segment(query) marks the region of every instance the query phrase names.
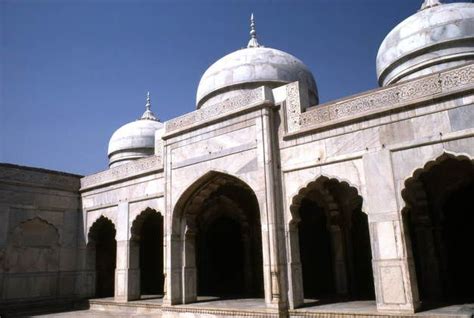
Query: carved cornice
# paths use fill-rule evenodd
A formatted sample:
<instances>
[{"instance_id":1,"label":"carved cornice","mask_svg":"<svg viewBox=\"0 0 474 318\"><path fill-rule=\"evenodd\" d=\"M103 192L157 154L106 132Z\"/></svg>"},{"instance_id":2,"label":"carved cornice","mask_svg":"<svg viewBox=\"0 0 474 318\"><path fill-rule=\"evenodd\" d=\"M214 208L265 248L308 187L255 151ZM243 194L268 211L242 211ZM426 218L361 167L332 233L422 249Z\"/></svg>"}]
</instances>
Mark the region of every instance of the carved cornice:
<instances>
[{"instance_id":1,"label":"carved cornice","mask_svg":"<svg viewBox=\"0 0 474 318\"><path fill-rule=\"evenodd\" d=\"M298 90L294 88L295 83L289 84L287 90L288 97L286 102L287 132L291 134L300 131L306 131L312 128L321 128L371 115L393 110L455 93L465 90L474 89L474 63L469 65L430 75L424 77L378 89L339 101L313 107L305 112L301 113L301 108L297 94Z\"/></svg>"},{"instance_id":2,"label":"carved cornice","mask_svg":"<svg viewBox=\"0 0 474 318\"><path fill-rule=\"evenodd\" d=\"M214 105L208 106L176 118L170 120L165 123L165 136L175 132L184 130L207 123L212 120L231 114L238 110L244 109L252 105L263 103L272 95L267 93L266 87L261 87L241 94Z\"/></svg>"},{"instance_id":3,"label":"carved cornice","mask_svg":"<svg viewBox=\"0 0 474 318\"><path fill-rule=\"evenodd\" d=\"M162 169L163 165L161 156L153 156L141 159L125 164L91 175L81 178L81 190L104 185L118 181L145 174L156 171Z\"/></svg>"}]
</instances>

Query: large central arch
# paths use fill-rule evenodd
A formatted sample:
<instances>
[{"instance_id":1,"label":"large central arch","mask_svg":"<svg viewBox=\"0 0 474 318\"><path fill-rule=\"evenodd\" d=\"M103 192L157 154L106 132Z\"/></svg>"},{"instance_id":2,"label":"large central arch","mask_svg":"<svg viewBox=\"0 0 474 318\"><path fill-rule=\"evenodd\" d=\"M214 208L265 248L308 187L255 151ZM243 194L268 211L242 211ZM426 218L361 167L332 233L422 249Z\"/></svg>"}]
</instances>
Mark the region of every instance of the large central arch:
<instances>
[{"instance_id":1,"label":"large central arch","mask_svg":"<svg viewBox=\"0 0 474 318\"><path fill-rule=\"evenodd\" d=\"M175 206L172 222L173 239L171 243L172 252L180 257L179 261L181 269L182 302L187 303L196 301L198 296L212 296L238 298L263 296L263 278L262 241L259 206L256 195L248 185L240 179L223 173L211 172L201 178L188 188Z\"/></svg>"}]
</instances>

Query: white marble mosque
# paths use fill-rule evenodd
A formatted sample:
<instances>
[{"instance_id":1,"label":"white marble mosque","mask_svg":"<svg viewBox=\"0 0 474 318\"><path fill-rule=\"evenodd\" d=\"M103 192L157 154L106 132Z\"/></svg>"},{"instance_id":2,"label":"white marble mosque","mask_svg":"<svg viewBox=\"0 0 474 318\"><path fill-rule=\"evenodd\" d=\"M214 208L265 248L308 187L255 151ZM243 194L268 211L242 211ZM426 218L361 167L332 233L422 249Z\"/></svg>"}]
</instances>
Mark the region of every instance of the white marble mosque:
<instances>
[{"instance_id":1,"label":"white marble mosque","mask_svg":"<svg viewBox=\"0 0 474 318\"><path fill-rule=\"evenodd\" d=\"M84 177L66 173L0 163L0 314L15 316L35 308L74 308L79 303L88 305L90 311L150 315L156 317L362 317L382 316L471 317L474 313L474 37L474 3L463 2L444 4L437 0L426 0L418 11L395 27L380 45L376 66L380 88L319 105L318 89L311 71L295 56L260 44L252 16L249 45L223 57L205 71L197 88L196 110L162 123L152 111L150 94L146 99L146 108L141 118L118 128L108 143L109 169Z\"/></svg>"}]
</instances>

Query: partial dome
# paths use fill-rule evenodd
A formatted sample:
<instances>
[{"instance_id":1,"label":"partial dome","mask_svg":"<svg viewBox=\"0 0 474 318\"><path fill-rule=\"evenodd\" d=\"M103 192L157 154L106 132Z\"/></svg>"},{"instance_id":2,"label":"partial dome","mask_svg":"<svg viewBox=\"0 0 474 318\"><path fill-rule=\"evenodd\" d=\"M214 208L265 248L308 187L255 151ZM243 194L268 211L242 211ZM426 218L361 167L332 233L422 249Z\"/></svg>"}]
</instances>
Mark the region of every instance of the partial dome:
<instances>
[{"instance_id":1,"label":"partial dome","mask_svg":"<svg viewBox=\"0 0 474 318\"><path fill-rule=\"evenodd\" d=\"M248 90L264 85L275 87L288 83L296 81L301 81L309 88L310 101L313 105L318 103L318 95L316 83L312 74L304 63L290 54L276 49L263 47L258 42L256 36L255 25L252 14L251 23L251 38L247 47L236 51L225 56L213 64L206 70L201 79L197 90L196 103L198 109L219 102Z\"/></svg>"},{"instance_id":2,"label":"partial dome","mask_svg":"<svg viewBox=\"0 0 474 318\"><path fill-rule=\"evenodd\" d=\"M399 24L386 36L379 49L377 57L377 72L379 84L382 86L410 79L467 63L474 60L474 3L460 3L442 4L437 0L425 0L420 10Z\"/></svg>"},{"instance_id":3,"label":"partial dome","mask_svg":"<svg viewBox=\"0 0 474 318\"><path fill-rule=\"evenodd\" d=\"M151 106L149 92L147 98L146 110L140 119L124 125L114 132L109 142L108 150L109 164L111 168L134 160L150 156L154 154L155 140L155 133L156 131L164 128L163 124L155 117L150 108Z\"/></svg>"}]
</instances>

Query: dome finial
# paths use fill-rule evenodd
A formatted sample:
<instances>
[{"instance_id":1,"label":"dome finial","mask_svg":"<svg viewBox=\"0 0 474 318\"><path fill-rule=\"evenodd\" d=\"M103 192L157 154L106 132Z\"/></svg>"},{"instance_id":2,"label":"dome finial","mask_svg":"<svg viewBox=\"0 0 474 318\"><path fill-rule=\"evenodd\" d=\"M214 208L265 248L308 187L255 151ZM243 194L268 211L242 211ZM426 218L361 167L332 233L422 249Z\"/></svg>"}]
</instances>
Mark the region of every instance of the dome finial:
<instances>
[{"instance_id":1,"label":"dome finial","mask_svg":"<svg viewBox=\"0 0 474 318\"><path fill-rule=\"evenodd\" d=\"M420 10L428 9L429 8L443 4L438 0L424 0L424 3L422 5Z\"/></svg>"},{"instance_id":2,"label":"dome finial","mask_svg":"<svg viewBox=\"0 0 474 318\"><path fill-rule=\"evenodd\" d=\"M146 106L145 104L146 109L141 118L143 120L150 120L159 121L159 119L155 117L155 116L151 110L151 102L150 93L148 90L146 97Z\"/></svg>"},{"instance_id":3,"label":"dome finial","mask_svg":"<svg viewBox=\"0 0 474 318\"><path fill-rule=\"evenodd\" d=\"M257 40L257 35L255 25L254 16L252 12L250 19L250 29L251 27L250 34L251 38L248 43L247 48L251 48L260 47L260 45Z\"/></svg>"}]
</instances>

